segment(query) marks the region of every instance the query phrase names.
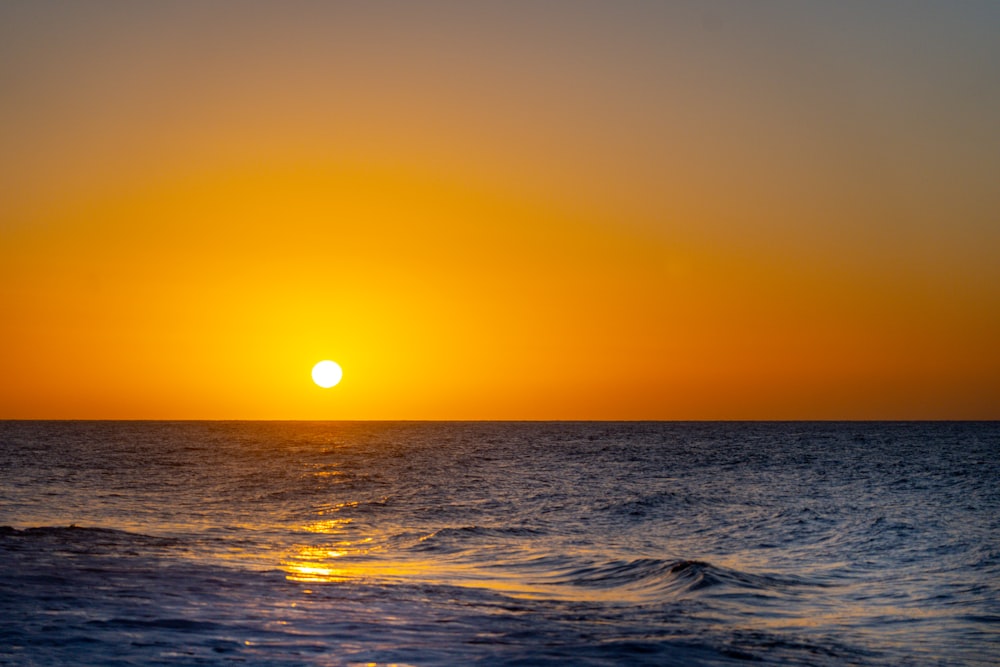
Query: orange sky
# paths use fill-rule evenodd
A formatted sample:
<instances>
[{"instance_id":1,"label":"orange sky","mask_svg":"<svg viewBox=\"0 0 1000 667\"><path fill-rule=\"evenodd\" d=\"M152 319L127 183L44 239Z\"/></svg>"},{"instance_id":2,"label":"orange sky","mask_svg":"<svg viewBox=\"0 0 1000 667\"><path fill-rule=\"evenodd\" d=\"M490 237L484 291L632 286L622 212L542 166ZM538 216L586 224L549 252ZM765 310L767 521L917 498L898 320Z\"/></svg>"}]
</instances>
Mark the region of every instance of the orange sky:
<instances>
[{"instance_id":1,"label":"orange sky","mask_svg":"<svg viewBox=\"0 0 1000 667\"><path fill-rule=\"evenodd\" d=\"M0 10L0 418L393 419L1000 419L1000 44L1000 4L905 3L502 3L6 2ZM310 382L310 367L324 357L338 361L346 373L340 386L323 391Z\"/></svg>"}]
</instances>

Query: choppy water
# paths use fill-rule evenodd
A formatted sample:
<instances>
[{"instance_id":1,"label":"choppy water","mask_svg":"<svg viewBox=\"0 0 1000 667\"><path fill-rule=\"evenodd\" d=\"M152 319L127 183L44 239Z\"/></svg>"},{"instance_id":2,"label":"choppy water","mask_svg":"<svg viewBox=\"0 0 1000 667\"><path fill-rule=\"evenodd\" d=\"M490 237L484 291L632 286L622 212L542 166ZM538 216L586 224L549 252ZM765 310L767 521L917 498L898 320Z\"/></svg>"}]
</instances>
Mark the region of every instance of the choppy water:
<instances>
[{"instance_id":1,"label":"choppy water","mask_svg":"<svg viewBox=\"0 0 1000 667\"><path fill-rule=\"evenodd\" d=\"M441 423L1 422L0 427L0 526L0 598L0 664L155 665L190 664L312 665L391 664L422 665L730 665L751 662L785 665L991 665L1000 663L1000 423Z\"/></svg>"}]
</instances>

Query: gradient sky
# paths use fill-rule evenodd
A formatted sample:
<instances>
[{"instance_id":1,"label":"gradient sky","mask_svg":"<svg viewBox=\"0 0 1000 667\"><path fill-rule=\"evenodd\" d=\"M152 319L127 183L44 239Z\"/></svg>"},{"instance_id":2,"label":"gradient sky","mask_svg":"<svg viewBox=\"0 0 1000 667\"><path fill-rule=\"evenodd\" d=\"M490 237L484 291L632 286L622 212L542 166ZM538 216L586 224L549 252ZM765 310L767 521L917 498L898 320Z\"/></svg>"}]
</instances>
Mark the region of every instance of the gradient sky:
<instances>
[{"instance_id":1,"label":"gradient sky","mask_svg":"<svg viewBox=\"0 0 1000 667\"><path fill-rule=\"evenodd\" d=\"M0 418L417 419L877 419L1000 418L1000 8L995 2L571 2L3 2L0 14ZM344 382L328 391L312 385L309 369L326 357L344 366Z\"/></svg>"}]
</instances>

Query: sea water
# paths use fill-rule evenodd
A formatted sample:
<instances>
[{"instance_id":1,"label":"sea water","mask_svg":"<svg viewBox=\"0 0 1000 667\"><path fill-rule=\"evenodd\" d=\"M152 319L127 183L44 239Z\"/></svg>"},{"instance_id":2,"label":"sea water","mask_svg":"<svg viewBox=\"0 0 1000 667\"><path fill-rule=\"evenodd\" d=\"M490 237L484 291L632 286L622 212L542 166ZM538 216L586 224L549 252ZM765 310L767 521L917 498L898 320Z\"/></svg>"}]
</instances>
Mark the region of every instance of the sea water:
<instances>
[{"instance_id":1,"label":"sea water","mask_svg":"<svg viewBox=\"0 0 1000 667\"><path fill-rule=\"evenodd\" d=\"M390 665L992 665L1000 663L1000 423L602 423L0 422L0 665Z\"/></svg>"}]
</instances>

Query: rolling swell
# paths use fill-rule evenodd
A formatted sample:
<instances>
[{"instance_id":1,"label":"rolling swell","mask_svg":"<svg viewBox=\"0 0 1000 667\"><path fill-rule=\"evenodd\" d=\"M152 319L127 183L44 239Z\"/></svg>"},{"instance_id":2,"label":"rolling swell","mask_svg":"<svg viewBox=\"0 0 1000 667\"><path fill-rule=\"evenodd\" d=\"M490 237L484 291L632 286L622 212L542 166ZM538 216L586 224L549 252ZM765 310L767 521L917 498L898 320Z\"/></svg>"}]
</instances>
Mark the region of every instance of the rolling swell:
<instances>
[{"instance_id":1,"label":"rolling swell","mask_svg":"<svg viewBox=\"0 0 1000 667\"><path fill-rule=\"evenodd\" d=\"M552 582L559 585L595 589L618 589L625 593L638 593L645 599L680 599L703 595L728 594L743 594L770 597L783 594L789 587L809 585L805 582L785 577L754 574L717 566L707 562L695 560L665 560L649 558L630 560L616 560L588 566L565 572Z\"/></svg>"},{"instance_id":2,"label":"rolling swell","mask_svg":"<svg viewBox=\"0 0 1000 667\"><path fill-rule=\"evenodd\" d=\"M506 539L528 537L543 534L533 529L524 527L486 527L472 525L474 526L448 527L442 528L421 537L419 541L420 548L431 551L440 550L450 550L470 541Z\"/></svg>"},{"instance_id":3,"label":"rolling swell","mask_svg":"<svg viewBox=\"0 0 1000 667\"><path fill-rule=\"evenodd\" d=\"M9 526L0 526L0 549L16 550L27 543L72 553L87 554L116 553L129 549L170 547L178 543L176 539L153 536L121 530L71 525L69 526L53 526L31 527L19 530Z\"/></svg>"},{"instance_id":4,"label":"rolling swell","mask_svg":"<svg viewBox=\"0 0 1000 667\"><path fill-rule=\"evenodd\" d=\"M427 563L426 559L442 559L438 563L463 563L463 568L453 583L475 587L477 580L490 580L490 588L515 593L531 589L535 596L583 600L600 598L649 603L718 596L774 599L787 595L792 591L825 586L820 582L783 575L753 573L692 559L665 559L649 557L595 559L592 551L566 551L553 544L545 532L528 526L499 526L462 525L443 527L428 533L406 531L393 535L384 545L380 555L395 563ZM442 572L435 567L433 580L442 581Z\"/></svg>"},{"instance_id":5,"label":"rolling swell","mask_svg":"<svg viewBox=\"0 0 1000 667\"><path fill-rule=\"evenodd\" d=\"M545 545L545 533L526 526L486 526L470 525L442 528L419 537L411 536L412 541L404 551L416 556L467 556L471 564L482 570L500 570L515 574L514 578L532 586L552 587L556 597L589 597L588 591L601 593L601 597L617 592L625 600L665 601L711 595L741 595L767 597L781 596L793 588L821 584L787 576L757 574L719 566L700 560L650 558L593 560L584 555L557 551ZM511 559L507 554L518 554Z\"/></svg>"}]
</instances>

